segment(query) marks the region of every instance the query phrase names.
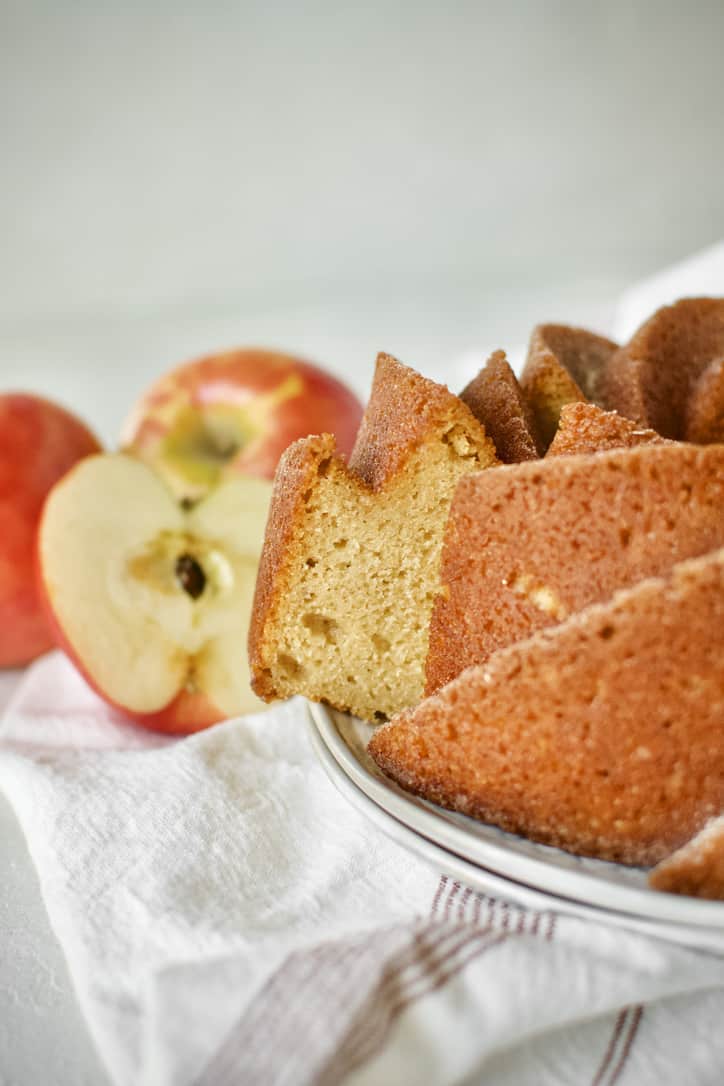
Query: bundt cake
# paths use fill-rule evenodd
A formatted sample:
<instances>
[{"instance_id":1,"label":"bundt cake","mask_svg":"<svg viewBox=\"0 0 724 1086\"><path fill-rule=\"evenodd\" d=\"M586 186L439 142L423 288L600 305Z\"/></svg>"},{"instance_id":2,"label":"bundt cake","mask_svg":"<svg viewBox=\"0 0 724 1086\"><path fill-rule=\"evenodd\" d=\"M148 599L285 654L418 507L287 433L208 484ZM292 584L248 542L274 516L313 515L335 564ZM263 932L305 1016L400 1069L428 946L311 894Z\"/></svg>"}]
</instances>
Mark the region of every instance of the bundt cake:
<instances>
[{"instance_id":1,"label":"bundt cake","mask_svg":"<svg viewBox=\"0 0 724 1086\"><path fill-rule=\"evenodd\" d=\"M561 411L557 430L545 456L570 455L602 451L623 447L634 447L646 444L660 444L668 441L650 429L644 428L614 411L606 411L590 403L580 401L564 405Z\"/></svg>"},{"instance_id":2,"label":"bundt cake","mask_svg":"<svg viewBox=\"0 0 724 1086\"><path fill-rule=\"evenodd\" d=\"M601 384L602 402L643 426L651 427L666 437L703 443L722 440L724 433L724 378L721 373L724 356L724 298L688 298L658 310L635 334L629 342L615 353L606 367Z\"/></svg>"},{"instance_id":3,"label":"bundt cake","mask_svg":"<svg viewBox=\"0 0 724 1086\"><path fill-rule=\"evenodd\" d=\"M617 347L614 342L585 330L563 325L548 324L535 327L531 337L527 358L521 377L521 386L532 411L539 440L543 450L548 447L556 432L561 409L565 404L585 400L601 404L600 387L604 372Z\"/></svg>"},{"instance_id":4,"label":"bundt cake","mask_svg":"<svg viewBox=\"0 0 724 1086\"><path fill-rule=\"evenodd\" d=\"M650 873L648 879L649 885L656 890L724 901L724 814L710 821L689 841L657 865Z\"/></svg>"},{"instance_id":5,"label":"bundt cake","mask_svg":"<svg viewBox=\"0 0 724 1086\"><path fill-rule=\"evenodd\" d=\"M724 808L724 653L724 548L711 554L675 565L663 578L647 579L577 613L559 625L495 653L486 663L469 669L415 709L405 710L373 734L368 750L379 766L402 786L434 802L543 842L584 854L634 864L654 864L682 845Z\"/></svg>"},{"instance_id":6,"label":"bundt cake","mask_svg":"<svg viewBox=\"0 0 724 1086\"><path fill-rule=\"evenodd\" d=\"M519 385L502 352L496 352L459 398L386 355L379 356L371 397L348 465L328 434L305 439L288 448L278 469L257 584L249 639L252 685L265 701L300 693L371 721L394 718L375 733L369 748L380 766L403 785L433 801L570 850L629 863L662 863L651 876L652 887L716 896L724 890L724 830L709 829L686 846L694 834L724 811L724 654L724 442L724 355L724 300L693 299L658 312L623 348L593 333L554 324L536 328Z\"/></svg>"},{"instance_id":7,"label":"bundt cake","mask_svg":"<svg viewBox=\"0 0 724 1086\"><path fill-rule=\"evenodd\" d=\"M696 446L672 442L577 456L562 456L498 468L494 473L471 475L460 481L453 500L444 542L441 572L442 589L432 610L425 692L432 693L466 667L486 660L493 652L545 626L560 622L589 604L609 598L616 589L630 586L645 577L663 574L676 562L724 546L724 445Z\"/></svg>"},{"instance_id":8,"label":"bundt cake","mask_svg":"<svg viewBox=\"0 0 724 1086\"><path fill-rule=\"evenodd\" d=\"M348 465L336 454L333 437L322 436L299 440L285 452L277 472L257 584L249 638L252 686L266 701L301 693L373 721L420 700L423 691L430 613L439 585L439 568L443 534L454 489L463 476L498 463L493 444L468 407L444 387L422 377L387 355L379 356L370 400Z\"/></svg>"},{"instance_id":9,"label":"bundt cake","mask_svg":"<svg viewBox=\"0 0 724 1086\"><path fill-rule=\"evenodd\" d=\"M535 430L535 424L532 411L508 362L504 351L495 351L479 374L469 383L460 395L461 400L469 406L472 412L483 424L488 435L494 443L498 457L504 463L514 463L537 458L542 451Z\"/></svg>"}]
</instances>

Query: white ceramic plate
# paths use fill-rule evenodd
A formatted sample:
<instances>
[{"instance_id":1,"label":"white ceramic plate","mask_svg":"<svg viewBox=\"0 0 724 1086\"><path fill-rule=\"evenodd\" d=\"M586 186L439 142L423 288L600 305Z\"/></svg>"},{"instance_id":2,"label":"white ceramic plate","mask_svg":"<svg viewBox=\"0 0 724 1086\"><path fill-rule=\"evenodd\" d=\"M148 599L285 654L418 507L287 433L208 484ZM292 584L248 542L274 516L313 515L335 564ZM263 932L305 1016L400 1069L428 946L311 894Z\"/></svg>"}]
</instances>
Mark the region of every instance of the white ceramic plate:
<instances>
[{"instance_id":1,"label":"white ceramic plate","mask_svg":"<svg viewBox=\"0 0 724 1086\"><path fill-rule=\"evenodd\" d=\"M413 835L405 838L407 844L422 850L421 840L448 856L448 870L453 857L466 865L468 882L477 871L491 890L490 876L506 885L516 885L541 896L554 895L556 902L547 901L547 907L561 909L562 898L569 904L565 911L597 910L599 914L612 912L653 925L662 937L724 950L724 904L656 892L647 888L645 870L575 856L505 832L493 826L445 810L405 792L383 774L365 751L373 726L320 705L309 704L314 730L334 762L324 764L337 785L347 781L383 815Z\"/></svg>"}]
</instances>

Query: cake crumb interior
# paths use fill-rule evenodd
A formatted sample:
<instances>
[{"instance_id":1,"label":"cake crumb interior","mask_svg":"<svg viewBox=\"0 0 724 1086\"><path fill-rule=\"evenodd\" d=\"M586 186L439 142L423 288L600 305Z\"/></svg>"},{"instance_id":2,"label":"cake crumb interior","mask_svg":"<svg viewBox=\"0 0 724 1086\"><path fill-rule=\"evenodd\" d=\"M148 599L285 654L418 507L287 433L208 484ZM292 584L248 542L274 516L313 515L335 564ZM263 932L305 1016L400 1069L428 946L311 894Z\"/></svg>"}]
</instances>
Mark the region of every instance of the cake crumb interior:
<instances>
[{"instance_id":1,"label":"cake crumb interior","mask_svg":"<svg viewBox=\"0 0 724 1086\"><path fill-rule=\"evenodd\" d=\"M306 493L304 528L290 578L291 588L284 600L278 626L282 633L270 663L273 683L280 697L301 693L314 700L324 700L368 720L384 720L400 709L417 703L423 695L424 670L433 600L440 589L439 574L443 536L453 492L459 478L481 467L479 453L459 424L453 424L442 434L413 451L404 470L378 491L365 487L337 458L319 462L319 484Z\"/></svg>"}]
</instances>

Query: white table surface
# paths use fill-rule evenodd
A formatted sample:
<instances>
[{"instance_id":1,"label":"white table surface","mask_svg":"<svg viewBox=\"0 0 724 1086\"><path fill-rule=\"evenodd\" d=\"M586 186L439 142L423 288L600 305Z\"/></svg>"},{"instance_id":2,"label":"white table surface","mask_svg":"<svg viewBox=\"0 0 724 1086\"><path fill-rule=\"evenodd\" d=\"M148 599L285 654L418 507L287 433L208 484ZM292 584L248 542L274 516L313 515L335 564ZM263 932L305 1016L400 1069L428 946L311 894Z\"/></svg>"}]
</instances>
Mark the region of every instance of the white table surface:
<instances>
[{"instance_id":1,"label":"white table surface","mask_svg":"<svg viewBox=\"0 0 724 1086\"><path fill-rule=\"evenodd\" d=\"M620 283L590 283L497 295L457 294L455 299L336 301L314 307L254 313L223 310L195 315L184 312L105 316L85 320L0 324L0 388L27 388L61 400L85 418L112 445L126 412L147 383L174 363L217 346L256 342L291 349L323 361L365 396L368 390L376 350L386 348L430 376L446 379L457 390L472 376L490 350L505 346L519 362L532 324L541 319L567 320L607 331ZM44 1086L52 1081L53 1086L104 1086L109 1080L95 1052L76 1001L60 947L48 924L33 866L13 812L0 793L0 1086ZM22 674L18 672L0 673L0 709L5 705Z\"/></svg>"}]
</instances>

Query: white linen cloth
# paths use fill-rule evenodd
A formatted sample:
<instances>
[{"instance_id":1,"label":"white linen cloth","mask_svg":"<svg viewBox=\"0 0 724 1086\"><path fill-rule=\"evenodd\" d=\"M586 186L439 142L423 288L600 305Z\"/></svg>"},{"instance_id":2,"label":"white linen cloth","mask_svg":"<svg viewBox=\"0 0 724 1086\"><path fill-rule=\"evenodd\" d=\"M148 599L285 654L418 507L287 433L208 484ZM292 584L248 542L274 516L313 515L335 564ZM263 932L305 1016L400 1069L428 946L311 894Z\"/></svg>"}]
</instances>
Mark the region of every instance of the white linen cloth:
<instances>
[{"instance_id":1,"label":"white linen cloth","mask_svg":"<svg viewBox=\"0 0 724 1086\"><path fill-rule=\"evenodd\" d=\"M306 1083L381 1086L388 1083L491 1083L508 1086L721 1083L724 1072L724 959L672 946L599 924L525 909L472 892L389 841L335 791L312 753L300 700L177 742L131 727L93 695L63 657L53 653L32 666L6 711L0 730L0 783L16 811L34 859L50 921L62 945L83 1012L99 1050L118 1086L223 1086L227 1083L302 1086ZM657 306L688 294L724 294L724 245L629 291L622 301L615 333L624 337Z\"/></svg>"},{"instance_id":2,"label":"white linen cloth","mask_svg":"<svg viewBox=\"0 0 724 1086\"><path fill-rule=\"evenodd\" d=\"M724 960L593 923L529 910L472 892L412 856L371 825L331 786L310 747L303 702L297 700L184 740L168 740L130 726L97 699L59 653L33 665L5 714L0 745L0 781L26 833L52 926L60 939L89 1029L115 1081L124 1086L337 1083L365 1084L491 1082L505 1084L720 1082L724 1058Z\"/></svg>"}]
</instances>

